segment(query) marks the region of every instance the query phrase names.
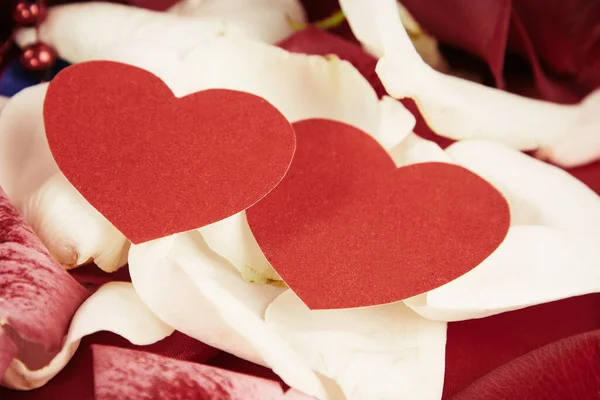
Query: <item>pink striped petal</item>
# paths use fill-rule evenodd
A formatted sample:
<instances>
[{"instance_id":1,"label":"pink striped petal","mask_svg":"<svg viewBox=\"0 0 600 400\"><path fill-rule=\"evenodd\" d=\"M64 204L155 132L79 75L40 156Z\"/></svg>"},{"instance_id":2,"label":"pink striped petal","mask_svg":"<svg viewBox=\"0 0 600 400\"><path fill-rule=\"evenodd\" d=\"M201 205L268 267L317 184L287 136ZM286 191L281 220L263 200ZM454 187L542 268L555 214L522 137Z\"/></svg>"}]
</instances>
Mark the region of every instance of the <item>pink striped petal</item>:
<instances>
[{"instance_id":1,"label":"pink striped petal","mask_svg":"<svg viewBox=\"0 0 600 400\"><path fill-rule=\"evenodd\" d=\"M243 399L247 400L258 399L263 400L280 399L284 396L281 386L275 382L224 370L205 365L181 361L143 352L113 347L96 345L92 347L94 362L95 400L131 400L144 398L168 400L173 399L199 399L228 400Z\"/></svg>"},{"instance_id":2,"label":"pink striped petal","mask_svg":"<svg viewBox=\"0 0 600 400\"><path fill-rule=\"evenodd\" d=\"M0 376L3 376L6 370L12 361L16 356L18 352L18 349L11 338L8 334L4 329L0 329Z\"/></svg>"},{"instance_id":3,"label":"pink striped petal","mask_svg":"<svg viewBox=\"0 0 600 400\"><path fill-rule=\"evenodd\" d=\"M0 324L11 326L11 336L19 337L19 342L40 344L47 352L58 351L61 347L72 317L75 312L88 295L87 291L73 279L49 253L24 219L0 189ZM0 352L7 351L2 347Z\"/></svg>"}]
</instances>

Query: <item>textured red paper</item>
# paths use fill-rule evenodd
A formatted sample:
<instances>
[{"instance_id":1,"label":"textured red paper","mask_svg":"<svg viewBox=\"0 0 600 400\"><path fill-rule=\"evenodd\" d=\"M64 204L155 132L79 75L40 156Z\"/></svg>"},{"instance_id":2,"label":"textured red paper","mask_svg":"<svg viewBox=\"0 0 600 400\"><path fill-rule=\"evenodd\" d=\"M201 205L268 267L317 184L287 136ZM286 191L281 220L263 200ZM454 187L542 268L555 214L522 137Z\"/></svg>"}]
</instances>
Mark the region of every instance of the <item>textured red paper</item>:
<instances>
[{"instance_id":1,"label":"textured red paper","mask_svg":"<svg viewBox=\"0 0 600 400\"><path fill-rule=\"evenodd\" d=\"M74 65L62 71L50 84L44 106L44 119L48 141L54 157L61 170L82 195L133 242L138 243L198 228L244 210L267 194L285 175L294 153L295 141L293 129L283 115L265 100L251 94L227 90L208 90L177 98L159 78L139 68L112 62L98 61Z\"/></svg>"},{"instance_id":2,"label":"textured red paper","mask_svg":"<svg viewBox=\"0 0 600 400\"><path fill-rule=\"evenodd\" d=\"M461 167L442 163L424 163L397 169L388 154L373 138L356 128L334 121L313 119L294 124L297 138L297 150L289 172L277 188L256 205L247 210L249 224L266 257L288 285L311 309L335 309L377 305L401 300L445 284L474 268L496 249L506 235L510 220L508 204L498 191L480 177Z\"/></svg>"}]
</instances>

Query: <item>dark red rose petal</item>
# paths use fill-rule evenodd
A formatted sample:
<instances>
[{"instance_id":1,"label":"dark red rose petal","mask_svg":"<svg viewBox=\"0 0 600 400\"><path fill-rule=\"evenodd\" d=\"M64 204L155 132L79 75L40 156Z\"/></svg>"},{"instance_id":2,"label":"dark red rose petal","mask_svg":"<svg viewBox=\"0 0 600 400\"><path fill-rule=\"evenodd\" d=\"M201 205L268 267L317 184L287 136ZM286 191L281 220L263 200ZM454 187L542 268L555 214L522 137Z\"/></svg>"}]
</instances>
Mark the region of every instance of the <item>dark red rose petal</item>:
<instances>
[{"instance_id":1,"label":"dark red rose petal","mask_svg":"<svg viewBox=\"0 0 600 400\"><path fill-rule=\"evenodd\" d=\"M216 368L210 366L181 361L159 356L149 353L113 347L94 345L92 349L94 362L94 380L96 400L108 400L119 399L123 400L144 398L153 399L201 399L223 400L248 399L273 400L283 398L282 387L275 382Z\"/></svg>"},{"instance_id":2,"label":"dark red rose petal","mask_svg":"<svg viewBox=\"0 0 600 400\"><path fill-rule=\"evenodd\" d=\"M444 398L451 397L487 373L533 350L564 338L593 330L600 329L600 294L590 294L571 298L485 318L466 321L449 323L446 352L446 369L444 387Z\"/></svg>"},{"instance_id":3,"label":"dark red rose petal","mask_svg":"<svg viewBox=\"0 0 600 400\"><path fill-rule=\"evenodd\" d=\"M72 317L79 306L90 293L75 281L50 254L0 188L0 320L11 326L12 330L23 340L41 345L46 350L50 352L60 350Z\"/></svg>"},{"instance_id":4,"label":"dark red rose petal","mask_svg":"<svg viewBox=\"0 0 600 400\"><path fill-rule=\"evenodd\" d=\"M181 333L176 331L171 335L156 343L146 346L135 346L122 337L109 332L99 332L87 337L83 338L80 347L65 368L54 378L41 388L27 392L11 390L0 387L0 399L5 400L64 400L67 392L70 399L85 400L94 400L94 377L91 345L98 344L134 349L192 362L204 363L214 357L220 351Z\"/></svg>"},{"instance_id":5,"label":"dark red rose petal","mask_svg":"<svg viewBox=\"0 0 600 400\"><path fill-rule=\"evenodd\" d=\"M501 400L508 399L535 400L539 399L550 400L569 400L592 399L600 397L600 329L567 338L540 348L500 367L483 377L455 396L452 400Z\"/></svg>"},{"instance_id":6,"label":"dark red rose petal","mask_svg":"<svg viewBox=\"0 0 600 400\"><path fill-rule=\"evenodd\" d=\"M123 266L115 272L109 273L102 270L95 264L91 263L91 264L81 266L70 270L69 273L80 283L84 285L100 286L106 283L116 281L127 282L131 282L128 265Z\"/></svg>"}]
</instances>

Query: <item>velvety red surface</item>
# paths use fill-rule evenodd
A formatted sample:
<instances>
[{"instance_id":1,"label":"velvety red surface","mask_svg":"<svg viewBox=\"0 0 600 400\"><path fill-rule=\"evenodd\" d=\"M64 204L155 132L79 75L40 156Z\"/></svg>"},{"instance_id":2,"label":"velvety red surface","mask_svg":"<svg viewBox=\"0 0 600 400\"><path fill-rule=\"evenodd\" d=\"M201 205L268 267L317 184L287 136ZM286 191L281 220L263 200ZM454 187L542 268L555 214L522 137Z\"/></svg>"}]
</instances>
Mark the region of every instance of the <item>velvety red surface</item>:
<instances>
[{"instance_id":1,"label":"velvety red surface","mask_svg":"<svg viewBox=\"0 0 600 400\"><path fill-rule=\"evenodd\" d=\"M335 309L369 306L394 302L434 289L459 277L478 265L493 252L504 239L510 224L508 204L501 194L483 179L464 168L445 163L425 163L397 168L385 149L366 133L352 126L331 120L311 119L294 123L297 140L297 149L288 174L272 192L246 212L249 224L258 243L271 264L291 289L312 309Z\"/></svg>"},{"instance_id":2,"label":"velvety red surface","mask_svg":"<svg viewBox=\"0 0 600 400\"><path fill-rule=\"evenodd\" d=\"M135 244L202 227L244 210L258 201L276 186L288 170L295 148L295 137L291 125L279 111L264 99L248 93L221 89L200 91L178 99L158 77L142 69L114 62L98 61L74 65L63 70L50 83L44 104L44 121L50 149L61 171L86 199Z\"/></svg>"}]
</instances>

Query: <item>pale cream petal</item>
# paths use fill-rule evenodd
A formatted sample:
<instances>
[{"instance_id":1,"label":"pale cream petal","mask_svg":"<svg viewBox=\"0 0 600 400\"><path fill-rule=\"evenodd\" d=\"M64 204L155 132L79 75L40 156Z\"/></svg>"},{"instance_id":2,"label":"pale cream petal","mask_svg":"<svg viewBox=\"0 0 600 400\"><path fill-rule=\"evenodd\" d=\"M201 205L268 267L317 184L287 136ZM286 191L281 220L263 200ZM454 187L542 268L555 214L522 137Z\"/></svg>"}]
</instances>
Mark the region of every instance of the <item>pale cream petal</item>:
<instances>
[{"instance_id":1,"label":"pale cream petal","mask_svg":"<svg viewBox=\"0 0 600 400\"><path fill-rule=\"evenodd\" d=\"M140 296L154 313L174 328L209 345L222 349L244 359L270 367L289 385L305 393L322 398L329 398L330 382L326 383L310 369L286 343L267 327L262 318L266 307L282 292L282 288L245 282L234 268L208 248L197 230L138 245L132 246L129 256L130 270L133 284Z\"/></svg>"},{"instance_id":2,"label":"pale cream petal","mask_svg":"<svg viewBox=\"0 0 600 400\"><path fill-rule=\"evenodd\" d=\"M275 0L250 1L228 0L206 0L201 2L195 1L188 1L175 7L169 12L159 12L118 4L98 2L80 3L51 7L39 30L39 39L56 49L61 57L73 63L96 59L99 52L106 48L117 46L124 41L133 41L141 39L171 48L181 54L185 54L208 38L219 36L234 36L272 43L276 43L294 32L287 18L303 21L302 9L296 0L279 1ZM37 40L35 30L30 28L17 31L16 39L21 48Z\"/></svg>"},{"instance_id":3,"label":"pale cream petal","mask_svg":"<svg viewBox=\"0 0 600 400\"><path fill-rule=\"evenodd\" d=\"M276 299L268 308L265 319L280 335L290 342L295 350L317 371L334 379L342 388L348 399L358 400L411 399L439 399L442 393L445 359L446 324L421 318L402 303L357 309L314 311L309 310L293 292L288 290Z\"/></svg>"}]
</instances>

